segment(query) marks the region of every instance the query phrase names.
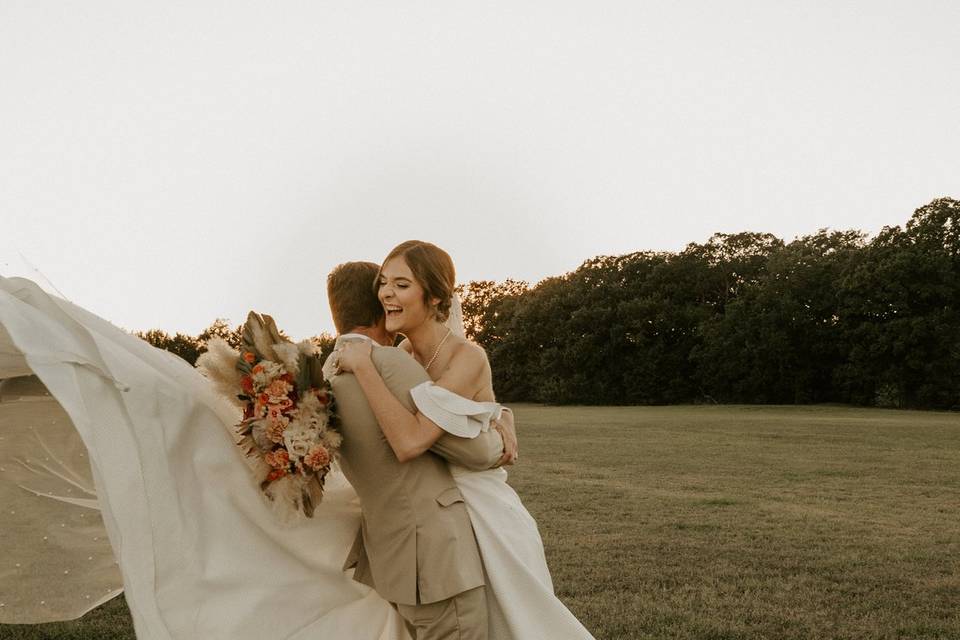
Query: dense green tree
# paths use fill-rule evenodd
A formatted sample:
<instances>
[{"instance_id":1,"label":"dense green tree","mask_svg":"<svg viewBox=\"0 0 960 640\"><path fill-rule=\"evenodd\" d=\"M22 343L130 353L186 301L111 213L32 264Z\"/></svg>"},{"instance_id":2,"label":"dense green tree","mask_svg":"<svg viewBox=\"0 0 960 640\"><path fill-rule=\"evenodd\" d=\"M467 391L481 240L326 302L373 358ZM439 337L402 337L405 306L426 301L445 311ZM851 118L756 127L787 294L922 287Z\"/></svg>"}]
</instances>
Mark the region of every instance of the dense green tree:
<instances>
[{"instance_id":1,"label":"dense green tree","mask_svg":"<svg viewBox=\"0 0 960 640\"><path fill-rule=\"evenodd\" d=\"M837 371L838 383L848 400L857 403L920 407L948 407L960 403L960 353L955 336L960 335L960 318L957 307L960 296L960 261L958 235L960 202L942 197L918 209L905 227L886 227L867 246L858 265L847 274L842 283L844 337L850 346L850 358Z\"/></svg>"},{"instance_id":2,"label":"dense green tree","mask_svg":"<svg viewBox=\"0 0 960 640\"><path fill-rule=\"evenodd\" d=\"M512 313L512 305L530 288L526 282L509 279L501 283L490 281L472 281L465 285L457 286L457 292L461 298L465 332L468 338L476 342L488 350L493 348L502 338L506 329L501 320Z\"/></svg>"},{"instance_id":3,"label":"dense green tree","mask_svg":"<svg viewBox=\"0 0 960 640\"><path fill-rule=\"evenodd\" d=\"M794 403L827 401L838 399L833 387L834 370L844 361L847 351L839 324L839 280L855 263L864 245L864 233L857 231L829 231L824 229L813 235L801 237L768 256L762 272L727 305L724 312L703 326L704 342L694 355L703 386L712 397L725 401Z\"/></svg>"},{"instance_id":4,"label":"dense green tree","mask_svg":"<svg viewBox=\"0 0 960 640\"><path fill-rule=\"evenodd\" d=\"M199 342L196 338L185 334L179 333L172 336L161 330L154 329L144 332L137 332L134 334L148 342L155 347L166 350L180 357L193 366L197 359L202 352Z\"/></svg>"},{"instance_id":5,"label":"dense green tree","mask_svg":"<svg viewBox=\"0 0 960 640\"><path fill-rule=\"evenodd\" d=\"M197 336L197 341L202 351L206 351L206 345L209 340L214 337L218 337L223 339L233 348L239 349L242 344L242 325L237 325L235 328L231 329L227 320L220 318L216 318L213 323Z\"/></svg>"},{"instance_id":6,"label":"dense green tree","mask_svg":"<svg viewBox=\"0 0 960 640\"><path fill-rule=\"evenodd\" d=\"M320 354L320 358L323 362L332 353L335 343L336 337L327 333L323 333L309 339L318 347Z\"/></svg>"},{"instance_id":7,"label":"dense green tree","mask_svg":"<svg viewBox=\"0 0 960 640\"><path fill-rule=\"evenodd\" d=\"M734 234L716 233L704 244L690 243L679 256L689 259L700 280L686 292L695 296L696 301L713 307L720 314L726 304L737 297L743 288L756 284L764 272L768 258L784 247L783 241L768 233L741 232Z\"/></svg>"}]
</instances>

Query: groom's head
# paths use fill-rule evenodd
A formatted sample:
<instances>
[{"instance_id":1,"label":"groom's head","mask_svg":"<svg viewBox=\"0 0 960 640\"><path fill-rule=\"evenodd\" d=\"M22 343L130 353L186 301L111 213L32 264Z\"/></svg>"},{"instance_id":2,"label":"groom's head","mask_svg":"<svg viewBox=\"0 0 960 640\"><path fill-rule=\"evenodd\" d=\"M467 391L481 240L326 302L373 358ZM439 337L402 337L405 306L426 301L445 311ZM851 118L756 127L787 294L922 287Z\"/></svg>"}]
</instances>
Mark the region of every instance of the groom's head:
<instances>
[{"instance_id":1,"label":"groom's head","mask_svg":"<svg viewBox=\"0 0 960 640\"><path fill-rule=\"evenodd\" d=\"M341 334L363 330L365 334L371 331L384 331L385 313L382 305L377 296L373 285L379 272L379 265L369 262L348 262L336 266L327 278L327 291L329 304L337 332ZM384 336L385 340L393 336Z\"/></svg>"}]
</instances>

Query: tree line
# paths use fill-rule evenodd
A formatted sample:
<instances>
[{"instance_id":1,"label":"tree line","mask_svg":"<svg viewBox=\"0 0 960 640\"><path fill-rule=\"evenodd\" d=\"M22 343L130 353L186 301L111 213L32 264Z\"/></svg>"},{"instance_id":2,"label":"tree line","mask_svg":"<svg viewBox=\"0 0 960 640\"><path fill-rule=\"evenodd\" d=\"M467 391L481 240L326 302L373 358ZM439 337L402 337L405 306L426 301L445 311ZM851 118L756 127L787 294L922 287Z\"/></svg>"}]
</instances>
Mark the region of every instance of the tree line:
<instances>
[{"instance_id":1,"label":"tree line","mask_svg":"<svg viewBox=\"0 0 960 640\"><path fill-rule=\"evenodd\" d=\"M960 408L960 201L942 197L916 210L904 226L886 227L872 239L859 230L824 230L786 242L768 233L716 233L704 244L692 243L679 252L641 251L624 255L592 257L571 273L545 279L534 286L522 281L474 281L460 287L466 331L489 354L498 400L562 404L793 403L839 402L866 405L924 408ZM219 319L197 337L152 330L137 335L193 363L214 334L239 345L239 329ZM333 336L314 337L325 354L332 350Z\"/></svg>"},{"instance_id":2,"label":"tree line","mask_svg":"<svg viewBox=\"0 0 960 640\"><path fill-rule=\"evenodd\" d=\"M822 230L787 243L768 233L714 234L705 244L691 243L681 252L644 252L592 258L571 273L545 280L532 287L523 282L473 282L461 287L468 334L489 353L498 398L508 401L589 404L657 404L699 402L744 403L841 403L918 408L958 408L960 401L960 201L942 197L916 210L904 226L886 227L872 240L859 230Z\"/></svg>"}]
</instances>

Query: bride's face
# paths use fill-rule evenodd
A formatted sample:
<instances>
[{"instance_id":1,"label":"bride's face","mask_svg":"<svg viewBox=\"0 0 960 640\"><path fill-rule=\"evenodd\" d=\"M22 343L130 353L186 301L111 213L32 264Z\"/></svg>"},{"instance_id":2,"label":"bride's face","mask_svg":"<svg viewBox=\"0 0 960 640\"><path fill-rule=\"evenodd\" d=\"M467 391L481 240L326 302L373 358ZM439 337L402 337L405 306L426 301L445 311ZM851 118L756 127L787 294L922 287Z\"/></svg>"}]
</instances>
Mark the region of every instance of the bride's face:
<instances>
[{"instance_id":1,"label":"bride's face","mask_svg":"<svg viewBox=\"0 0 960 640\"><path fill-rule=\"evenodd\" d=\"M400 255L387 261L383 266L378 284L378 296L386 312L386 330L393 333L406 333L419 326L432 317L431 309L425 301L425 290L417 280L406 262ZM434 304L440 301L434 300Z\"/></svg>"}]
</instances>

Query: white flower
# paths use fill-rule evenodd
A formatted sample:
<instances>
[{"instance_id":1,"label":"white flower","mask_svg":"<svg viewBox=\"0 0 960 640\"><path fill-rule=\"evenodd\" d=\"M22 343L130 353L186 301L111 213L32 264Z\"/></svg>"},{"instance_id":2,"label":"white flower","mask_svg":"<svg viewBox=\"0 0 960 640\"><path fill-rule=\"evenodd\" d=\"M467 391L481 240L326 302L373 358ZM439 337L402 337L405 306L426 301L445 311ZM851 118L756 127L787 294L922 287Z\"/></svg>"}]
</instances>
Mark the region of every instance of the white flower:
<instances>
[{"instance_id":1,"label":"white flower","mask_svg":"<svg viewBox=\"0 0 960 640\"><path fill-rule=\"evenodd\" d=\"M292 425L283 433L283 443L286 449L292 454L299 457L305 456L313 445L315 441L310 432L298 424Z\"/></svg>"},{"instance_id":2,"label":"white flower","mask_svg":"<svg viewBox=\"0 0 960 640\"><path fill-rule=\"evenodd\" d=\"M323 407L317 397L314 393L305 393L302 397L298 405L298 409L299 415L306 417L318 413L322 413Z\"/></svg>"},{"instance_id":3,"label":"white flower","mask_svg":"<svg viewBox=\"0 0 960 640\"><path fill-rule=\"evenodd\" d=\"M316 395L311 393L303 395L295 413L298 423L312 432L318 442L329 423L329 414L326 409L320 402Z\"/></svg>"},{"instance_id":4,"label":"white flower","mask_svg":"<svg viewBox=\"0 0 960 640\"><path fill-rule=\"evenodd\" d=\"M267 360L263 360L258 363L260 370L251 374L256 389L260 392L276 378L283 374L283 368L277 363Z\"/></svg>"}]
</instances>

